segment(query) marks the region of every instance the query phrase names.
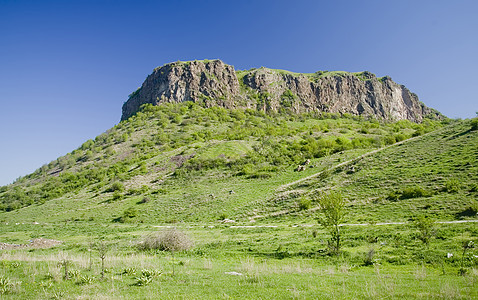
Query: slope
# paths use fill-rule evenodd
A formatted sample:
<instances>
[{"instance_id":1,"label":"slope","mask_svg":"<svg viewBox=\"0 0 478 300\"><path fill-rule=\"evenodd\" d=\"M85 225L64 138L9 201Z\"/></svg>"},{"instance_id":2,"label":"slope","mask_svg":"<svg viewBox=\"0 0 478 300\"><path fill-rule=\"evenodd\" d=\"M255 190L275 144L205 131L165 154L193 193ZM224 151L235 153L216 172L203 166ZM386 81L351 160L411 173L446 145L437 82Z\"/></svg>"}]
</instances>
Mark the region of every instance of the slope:
<instances>
[{"instance_id":1,"label":"slope","mask_svg":"<svg viewBox=\"0 0 478 300\"><path fill-rule=\"evenodd\" d=\"M350 199L351 214L348 221L355 222L394 222L412 219L419 215L425 215L441 220L476 218L478 189L478 132L472 129L469 121L459 122L416 138L409 139L368 153L297 181L280 187L271 202L284 195L294 195L287 200L293 203L299 196L312 198L324 191L332 189L341 191ZM269 215L286 215L294 212L287 209L280 214L269 212ZM265 207L272 207L266 203Z\"/></svg>"},{"instance_id":2,"label":"slope","mask_svg":"<svg viewBox=\"0 0 478 300\"><path fill-rule=\"evenodd\" d=\"M0 220L7 222L144 222L148 223L195 222L209 222L227 218L246 221L257 215L285 210L293 217L311 217L314 211L300 206L300 197L320 188L337 188L344 191L357 209L358 215L369 208L402 204L410 200L390 201L377 196L393 192L395 187L408 188L407 180L422 181L425 189L435 191L426 184L432 184L422 171L409 171L403 175L415 174L416 178L401 177L394 168L402 164L402 168L409 166L402 152L389 152L390 171L373 175L362 170L378 168L382 157L373 155L356 162L355 171L338 169L326 178L316 178L290 186L288 191L276 192L280 187L381 147L435 130L447 122L428 120L419 125L408 121L384 122L356 116L323 113L293 114L272 114L246 109L230 110L218 107L206 108L190 102L180 104L146 105L141 112L93 140L88 141L76 150L43 167L13 184L0 189L0 198L4 212L0 214ZM446 139L469 126L468 122L459 122L442 130L375 154L405 148L407 157L418 157L429 152L432 165L434 154L425 148L436 142L429 137L440 137L450 145L449 151L436 159L443 160L447 154L455 164L453 153L463 145L472 145L476 140L476 132L469 132L452 139ZM462 206L470 200L471 184L465 179L466 193L458 192L454 198ZM466 146L463 150L462 163L476 164L476 155ZM434 192L432 197L414 199L409 201L426 201L450 194ZM446 170L465 177L466 169L455 168ZM297 168L310 160L304 171L296 172ZM434 183L438 186L446 184L446 179ZM404 213L397 215L398 219L405 217Z\"/></svg>"}]
</instances>

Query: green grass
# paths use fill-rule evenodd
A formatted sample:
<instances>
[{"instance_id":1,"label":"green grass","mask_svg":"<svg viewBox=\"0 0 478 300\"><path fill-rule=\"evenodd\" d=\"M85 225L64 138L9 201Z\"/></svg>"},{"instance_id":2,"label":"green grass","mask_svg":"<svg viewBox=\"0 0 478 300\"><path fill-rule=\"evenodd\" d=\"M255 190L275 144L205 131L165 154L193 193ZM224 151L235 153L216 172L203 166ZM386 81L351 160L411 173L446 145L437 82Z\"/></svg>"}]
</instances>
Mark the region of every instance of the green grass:
<instances>
[{"instance_id":1,"label":"green grass","mask_svg":"<svg viewBox=\"0 0 478 300\"><path fill-rule=\"evenodd\" d=\"M129 299L133 298L154 299L161 298L180 299L186 297L197 299L211 299L226 297L250 299L294 299L374 299L393 298L422 299L437 298L472 299L478 296L476 288L478 261L467 260L468 275L457 276L460 260L460 241L469 238L476 238L477 230L472 224L437 225L437 234L427 250L416 238L413 227L403 225L373 226L372 230L362 227L345 227L345 252L338 258L325 255L325 232L317 225L310 227L297 227L285 224L277 227L243 228L234 228L227 224L210 227L199 225L179 225L196 242L193 249L175 256L175 260L166 252L141 252L134 246L144 235L155 230L152 226L140 225L96 225L74 222L63 226L41 225L0 225L18 237L20 243L27 236L55 237L65 242L61 245L50 249L10 250L1 252L1 276L15 283L8 293L1 295L6 299L47 299L60 296L64 299L99 299ZM92 250L91 262L88 242L98 239L98 235L110 242L110 248L106 256L106 276L104 280L100 279L101 267L97 252ZM144 286L136 285L144 270L162 272L160 276L153 276L150 283ZM372 246L375 250L374 265L366 267L363 262L364 255ZM63 269L57 263L66 257L69 261L70 280L63 280ZM445 253L454 253L454 257L447 259ZM230 275L225 272L237 272L243 275ZM475 249L468 256L476 255ZM176 275L172 275L173 263Z\"/></svg>"}]
</instances>

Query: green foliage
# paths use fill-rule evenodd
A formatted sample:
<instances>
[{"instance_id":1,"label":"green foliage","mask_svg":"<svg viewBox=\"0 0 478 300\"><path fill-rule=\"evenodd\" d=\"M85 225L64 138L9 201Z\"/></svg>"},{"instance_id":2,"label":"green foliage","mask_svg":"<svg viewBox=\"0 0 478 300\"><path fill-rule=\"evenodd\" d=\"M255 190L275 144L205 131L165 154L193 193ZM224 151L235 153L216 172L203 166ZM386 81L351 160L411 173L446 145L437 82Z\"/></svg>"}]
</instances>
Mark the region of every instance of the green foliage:
<instances>
[{"instance_id":1,"label":"green foliage","mask_svg":"<svg viewBox=\"0 0 478 300\"><path fill-rule=\"evenodd\" d=\"M401 200L418 198L423 197L427 197L431 195L431 193L420 186L414 186L410 187L407 187L400 191L392 191L388 194L387 199L390 200Z\"/></svg>"},{"instance_id":2,"label":"green foliage","mask_svg":"<svg viewBox=\"0 0 478 300\"><path fill-rule=\"evenodd\" d=\"M375 262L375 249L371 248L365 253L364 252L363 259L363 263L365 266L369 266L374 264Z\"/></svg>"},{"instance_id":3,"label":"green foliage","mask_svg":"<svg viewBox=\"0 0 478 300\"><path fill-rule=\"evenodd\" d=\"M446 180L445 187L445 191L447 191L449 193L456 193L460 191L461 187L460 188L460 183L457 179L453 178L447 181Z\"/></svg>"},{"instance_id":4,"label":"green foliage","mask_svg":"<svg viewBox=\"0 0 478 300\"><path fill-rule=\"evenodd\" d=\"M0 277L0 294L7 294L13 292L15 285L8 277L2 277L4 276Z\"/></svg>"},{"instance_id":5,"label":"green foliage","mask_svg":"<svg viewBox=\"0 0 478 300\"><path fill-rule=\"evenodd\" d=\"M340 225L346 215L346 201L344 197L340 193L331 191L333 192L323 194L318 197L317 201L320 206L320 211L321 213L318 218L318 223L324 226L331 236L329 246L332 252L338 255L340 253L341 241L342 234L340 230Z\"/></svg>"},{"instance_id":6,"label":"green foliage","mask_svg":"<svg viewBox=\"0 0 478 300\"><path fill-rule=\"evenodd\" d=\"M95 277L88 275L84 275L80 277L79 278L77 282L78 285L88 285L92 284L95 280Z\"/></svg>"},{"instance_id":7,"label":"green foliage","mask_svg":"<svg viewBox=\"0 0 478 300\"><path fill-rule=\"evenodd\" d=\"M473 118L475 119L472 119L470 123L471 123L471 130L478 130L478 118Z\"/></svg>"},{"instance_id":8,"label":"green foliage","mask_svg":"<svg viewBox=\"0 0 478 300\"><path fill-rule=\"evenodd\" d=\"M146 223L171 219L192 221L197 219L214 221L222 211L232 218L248 213L248 203L268 201L273 198L272 191L281 185L321 171L327 166L332 166L392 142L410 138L414 131L421 128L424 133L440 127L441 122L433 121L416 124L408 121L386 122L345 114L315 113L294 114L288 111L276 112L267 111L268 94L257 95L259 103L266 106L266 112L253 109L230 110L218 107L205 108L195 103L165 104L160 106L144 105L141 112L117 125L74 151L46 165L15 183L0 190L0 210L11 211L30 206L32 210L38 205L51 212L56 202L66 206L64 211L52 214L55 219L110 220L119 216L133 203L139 203L143 197L149 197L151 201L142 205L149 213L143 217ZM225 208L219 207L219 201L211 201L196 207L200 212L188 215L179 212L180 207L186 207L202 194L207 194L206 187L216 190ZM228 183L243 186L237 195L222 195L219 191L226 187ZM335 180L342 170L338 170L320 175L321 179ZM305 172L292 172L307 159L313 160ZM101 215L96 209L89 208L104 204L112 206ZM347 176L353 176L359 169L365 173L368 167L361 167L353 171L348 167ZM288 199L280 206L291 208L297 200ZM85 207L82 216L72 216L79 206ZM294 93L287 91L283 94L285 99L294 99ZM435 189L415 179L427 192ZM179 191L179 187L191 194L183 198ZM351 195L355 198L354 193L363 194L364 189L358 187ZM397 184L393 188L401 191L406 184ZM443 167L445 177L454 169ZM388 194L391 189L387 186L380 194ZM123 187L112 187L116 182L122 183ZM437 184L444 186L443 180L438 179ZM163 203L160 210L156 207L159 202ZM466 181L474 179L465 176ZM129 191L123 190L126 184Z\"/></svg>"},{"instance_id":9,"label":"green foliage","mask_svg":"<svg viewBox=\"0 0 478 300\"><path fill-rule=\"evenodd\" d=\"M418 216L414 221L414 226L419 230L418 239L422 241L426 246L428 246L431 239L435 234L435 230L434 229L435 225L435 221L433 219L425 217L426 216Z\"/></svg>"},{"instance_id":10,"label":"green foliage","mask_svg":"<svg viewBox=\"0 0 478 300\"><path fill-rule=\"evenodd\" d=\"M138 216L138 212L136 208L132 207L131 207L127 209L123 212L123 213L119 220L119 222L123 223L127 222L131 222L132 220Z\"/></svg>"},{"instance_id":11,"label":"green foliage","mask_svg":"<svg viewBox=\"0 0 478 300\"><path fill-rule=\"evenodd\" d=\"M62 245L49 249L29 249L3 250L0 262L2 277L18 283L9 293L0 296L6 299L44 299L57 298L86 299L102 297L136 299L147 297L162 299L189 298L217 298L217 290L231 297L254 299L264 297L264 291L271 298L295 298L300 291L299 296L310 300L333 295L350 299L389 298L408 298L413 299L422 294L430 298L446 298L475 299L478 295L476 288L476 248L467 248L462 268L463 241L476 241L477 229L474 223L437 224L437 237L429 249L423 249L420 244L414 242L416 229L406 224L362 226L347 226L347 239L343 240L342 255L339 259L328 257L318 246L328 234L322 228L305 221L302 213L300 218L288 218L258 220L253 224L247 221L234 224L188 223L177 225L188 229L188 235L193 236L197 245L194 250L186 253L177 252L174 259L157 251L137 252L131 245L131 241L151 230L151 224L99 224L87 222L71 222L67 225L51 224L34 225L30 224L8 225L0 224L2 241L16 244L15 239L42 234L64 241ZM108 252L106 276L100 281L101 267L97 256L91 270L85 269L86 242L90 239L85 234L102 236L116 246ZM67 251L72 262L69 275L73 280L61 281L62 273L53 261L58 255L59 250ZM367 239L368 235L376 237L379 242L372 249ZM185 270L175 278L170 277L172 268ZM452 257L447 257L447 253L454 253ZM456 274L466 274L462 278ZM278 227L265 227L272 224Z\"/></svg>"},{"instance_id":12,"label":"green foliage","mask_svg":"<svg viewBox=\"0 0 478 300\"><path fill-rule=\"evenodd\" d=\"M475 246L474 242L470 240L467 240L462 242L462 251L463 249L462 255L459 272L459 275L463 276L466 275L467 271L468 271L465 267L465 260L467 251L471 250L471 249L475 248Z\"/></svg>"},{"instance_id":13,"label":"green foliage","mask_svg":"<svg viewBox=\"0 0 478 300\"><path fill-rule=\"evenodd\" d=\"M299 201L299 202L298 206L299 210L307 210L311 208L312 204L311 198L301 197Z\"/></svg>"},{"instance_id":14,"label":"green foliage","mask_svg":"<svg viewBox=\"0 0 478 300\"><path fill-rule=\"evenodd\" d=\"M120 182L116 182L118 181L114 182L111 186L108 191L111 192L123 192L124 190L124 185Z\"/></svg>"},{"instance_id":15,"label":"green foliage","mask_svg":"<svg viewBox=\"0 0 478 300\"><path fill-rule=\"evenodd\" d=\"M280 101L281 107L290 108L291 108L298 97L294 94L292 92L290 89L287 89L281 96L281 103Z\"/></svg>"},{"instance_id":16,"label":"green foliage","mask_svg":"<svg viewBox=\"0 0 478 300\"><path fill-rule=\"evenodd\" d=\"M121 192L117 190L113 193L111 200L112 201L116 201L120 200L124 198L124 194Z\"/></svg>"},{"instance_id":17,"label":"green foliage","mask_svg":"<svg viewBox=\"0 0 478 300\"><path fill-rule=\"evenodd\" d=\"M141 276L137 277L136 278L137 282L136 283L137 286L145 286L149 284L153 281L153 279L161 275L163 273L162 272L158 270L154 270L144 269L141 272Z\"/></svg>"}]
</instances>

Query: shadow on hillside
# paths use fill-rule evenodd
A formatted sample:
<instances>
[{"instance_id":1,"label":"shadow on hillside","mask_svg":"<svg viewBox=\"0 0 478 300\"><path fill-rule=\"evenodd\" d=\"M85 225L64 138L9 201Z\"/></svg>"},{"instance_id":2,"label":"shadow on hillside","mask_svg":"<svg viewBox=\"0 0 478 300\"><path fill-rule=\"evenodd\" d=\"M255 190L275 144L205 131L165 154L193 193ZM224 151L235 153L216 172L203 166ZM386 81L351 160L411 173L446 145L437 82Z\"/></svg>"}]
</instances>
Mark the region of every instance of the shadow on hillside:
<instances>
[{"instance_id":1,"label":"shadow on hillside","mask_svg":"<svg viewBox=\"0 0 478 300\"><path fill-rule=\"evenodd\" d=\"M477 217L478 213L474 208L470 207L467 208L461 212L455 214L455 218L458 219L462 219L466 217Z\"/></svg>"}]
</instances>

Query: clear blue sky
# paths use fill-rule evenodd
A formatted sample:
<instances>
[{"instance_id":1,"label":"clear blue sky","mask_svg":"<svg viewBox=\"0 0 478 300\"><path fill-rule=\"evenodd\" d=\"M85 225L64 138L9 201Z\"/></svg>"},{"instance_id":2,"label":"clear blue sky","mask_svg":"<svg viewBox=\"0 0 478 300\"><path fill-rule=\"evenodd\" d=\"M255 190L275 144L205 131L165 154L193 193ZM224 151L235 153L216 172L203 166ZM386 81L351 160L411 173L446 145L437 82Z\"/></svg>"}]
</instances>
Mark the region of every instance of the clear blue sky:
<instances>
[{"instance_id":1,"label":"clear blue sky","mask_svg":"<svg viewBox=\"0 0 478 300\"><path fill-rule=\"evenodd\" d=\"M314 72L319 70L370 71L380 76L389 75L397 82L405 85L426 104L453 118L471 118L478 109L478 1L320 1L138 1L86 1L47 1L0 0L0 185L6 184L75 149L85 141L102 133L120 121L122 104L154 68L172 61L219 58L241 70L262 66L301 72Z\"/></svg>"}]
</instances>

